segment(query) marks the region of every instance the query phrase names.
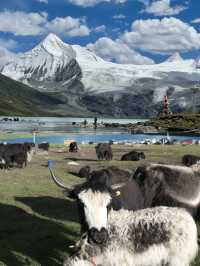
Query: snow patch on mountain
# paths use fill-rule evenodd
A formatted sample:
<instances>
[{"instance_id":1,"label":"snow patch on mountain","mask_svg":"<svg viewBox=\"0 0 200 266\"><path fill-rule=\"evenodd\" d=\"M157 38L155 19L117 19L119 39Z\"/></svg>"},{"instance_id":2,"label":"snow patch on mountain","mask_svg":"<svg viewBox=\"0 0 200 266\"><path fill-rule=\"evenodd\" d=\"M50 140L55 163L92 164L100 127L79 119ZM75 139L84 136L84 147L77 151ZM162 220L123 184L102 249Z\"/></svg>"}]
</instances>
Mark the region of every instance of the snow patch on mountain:
<instances>
[{"instance_id":1,"label":"snow patch on mountain","mask_svg":"<svg viewBox=\"0 0 200 266\"><path fill-rule=\"evenodd\" d=\"M183 60L183 59L179 53L177 52L173 54L164 62L182 62Z\"/></svg>"},{"instance_id":2,"label":"snow patch on mountain","mask_svg":"<svg viewBox=\"0 0 200 266\"><path fill-rule=\"evenodd\" d=\"M18 80L24 81L29 79L33 76L37 78L40 81L47 79L50 79L55 76L56 71L60 68L60 69L67 65L70 61L76 57L76 53L75 52L70 45L66 44L60 40L55 34L50 34L45 38L46 39L30 51L27 52L18 56L15 61L10 63L3 68L3 74L12 78Z\"/></svg>"}]
</instances>

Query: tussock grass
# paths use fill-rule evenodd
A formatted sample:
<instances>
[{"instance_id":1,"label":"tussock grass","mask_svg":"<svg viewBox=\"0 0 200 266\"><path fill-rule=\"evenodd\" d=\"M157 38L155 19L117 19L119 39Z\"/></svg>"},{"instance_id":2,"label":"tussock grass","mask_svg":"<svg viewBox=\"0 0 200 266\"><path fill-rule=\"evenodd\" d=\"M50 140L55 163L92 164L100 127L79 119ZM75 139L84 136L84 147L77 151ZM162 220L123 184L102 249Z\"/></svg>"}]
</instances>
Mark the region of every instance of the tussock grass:
<instances>
[{"instance_id":1,"label":"tussock grass","mask_svg":"<svg viewBox=\"0 0 200 266\"><path fill-rule=\"evenodd\" d=\"M134 146L113 145L114 156L114 160L109 162L100 162L96 160L95 150L93 145L81 145L79 153L69 154L64 146L60 146L54 145L48 154L39 152L34 157L32 162L24 169L20 169L14 168L8 171L0 170L0 266L55 266L62 265L63 260L70 254L69 246L80 237L80 227L78 223L78 216L76 204L65 197L60 189L56 187L50 179L47 164L48 159L54 160L54 165L56 174L63 178L63 182L71 184L81 182L76 174L83 165L90 165L94 169L115 165L125 169L130 169L134 170L141 162L123 162L119 161L122 154L131 150L144 151L147 159L141 163L155 162L161 162L177 164L181 164L181 156L187 153L200 155L200 148L198 145L184 146L175 145L171 146L132 145ZM79 166L69 166L67 163L72 160L78 162ZM193 265L194 266L200 265L200 255Z\"/></svg>"}]
</instances>

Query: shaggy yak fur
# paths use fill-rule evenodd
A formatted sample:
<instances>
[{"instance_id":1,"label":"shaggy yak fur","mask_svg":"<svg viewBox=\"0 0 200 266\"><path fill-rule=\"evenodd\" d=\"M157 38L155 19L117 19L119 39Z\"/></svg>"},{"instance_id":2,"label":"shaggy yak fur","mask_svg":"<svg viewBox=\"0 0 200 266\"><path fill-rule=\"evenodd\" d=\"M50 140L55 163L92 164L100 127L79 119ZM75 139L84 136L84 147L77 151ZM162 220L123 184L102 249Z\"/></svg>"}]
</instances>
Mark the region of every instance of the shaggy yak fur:
<instances>
[{"instance_id":1,"label":"shaggy yak fur","mask_svg":"<svg viewBox=\"0 0 200 266\"><path fill-rule=\"evenodd\" d=\"M109 237L107 242L103 245L98 245L95 243L88 243L87 237L82 241L78 254L74 257L67 260L63 266L142 266L189 266L197 254L198 249L196 224L190 214L185 210L180 208L164 207L156 207L147 209L139 210L134 212L125 210L115 211L110 211L108 218L108 227Z\"/></svg>"},{"instance_id":2,"label":"shaggy yak fur","mask_svg":"<svg viewBox=\"0 0 200 266\"><path fill-rule=\"evenodd\" d=\"M199 214L200 198L200 173L194 169L188 167L182 166L170 165L154 164L150 164L150 165L138 167L134 174L133 178L138 184L144 198L144 206L147 207L161 206L180 207L184 207L191 213L193 217L198 218Z\"/></svg>"},{"instance_id":3,"label":"shaggy yak fur","mask_svg":"<svg viewBox=\"0 0 200 266\"><path fill-rule=\"evenodd\" d=\"M78 176L81 178L89 178L91 170L91 167L89 166L86 166L82 167L79 171Z\"/></svg>"}]
</instances>

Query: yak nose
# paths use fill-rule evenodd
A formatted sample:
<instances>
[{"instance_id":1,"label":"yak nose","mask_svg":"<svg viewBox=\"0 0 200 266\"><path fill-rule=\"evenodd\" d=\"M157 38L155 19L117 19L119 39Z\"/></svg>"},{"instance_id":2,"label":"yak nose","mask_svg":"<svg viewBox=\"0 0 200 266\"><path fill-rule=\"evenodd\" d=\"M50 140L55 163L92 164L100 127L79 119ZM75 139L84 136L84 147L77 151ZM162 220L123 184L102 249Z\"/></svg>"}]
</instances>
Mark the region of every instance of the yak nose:
<instances>
[{"instance_id":1,"label":"yak nose","mask_svg":"<svg viewBox=\"0 0 200 266\"><path fill-rule=\"evenodd\" d=\"M89 231L88 238L89 243L94 243L99 245L102 244L106 243L106 242L108 238L108 231L104 228L103 227L100 231L95 228L91 228Z\"/></svg>"}]
</instances>

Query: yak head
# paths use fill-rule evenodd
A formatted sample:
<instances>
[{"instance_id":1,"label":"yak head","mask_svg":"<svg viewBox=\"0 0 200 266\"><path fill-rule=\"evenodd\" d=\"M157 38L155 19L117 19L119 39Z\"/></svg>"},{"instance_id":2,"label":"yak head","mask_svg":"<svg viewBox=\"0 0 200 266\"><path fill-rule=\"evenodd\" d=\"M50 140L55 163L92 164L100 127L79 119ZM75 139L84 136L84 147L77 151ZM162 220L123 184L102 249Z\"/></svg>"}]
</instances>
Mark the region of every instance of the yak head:
<instances>
[{"instance_id":1,"label":"yak head","mask_svg":"<svg viewBox=\"0 0 200 266\"><path fill-rule=\"evenodd\" d=\"M65 193L69 197L77 201L78 205L78 209L81 223L88 232L88 239L90 243L101 244L105 244L108 238L107 224L108 218L108 214L111 208L116 210L120 208L120 198L120 193L119 188L125 184L123 183L117 184L113 184L108 171L104 169L97 171L93 171L88 179L84 183L71 187L65 185L61 182L59 178L55 176L51 168L50 167L51 176L54 182L60 187L64 189Z\"/></svg>"}]
</instances>

